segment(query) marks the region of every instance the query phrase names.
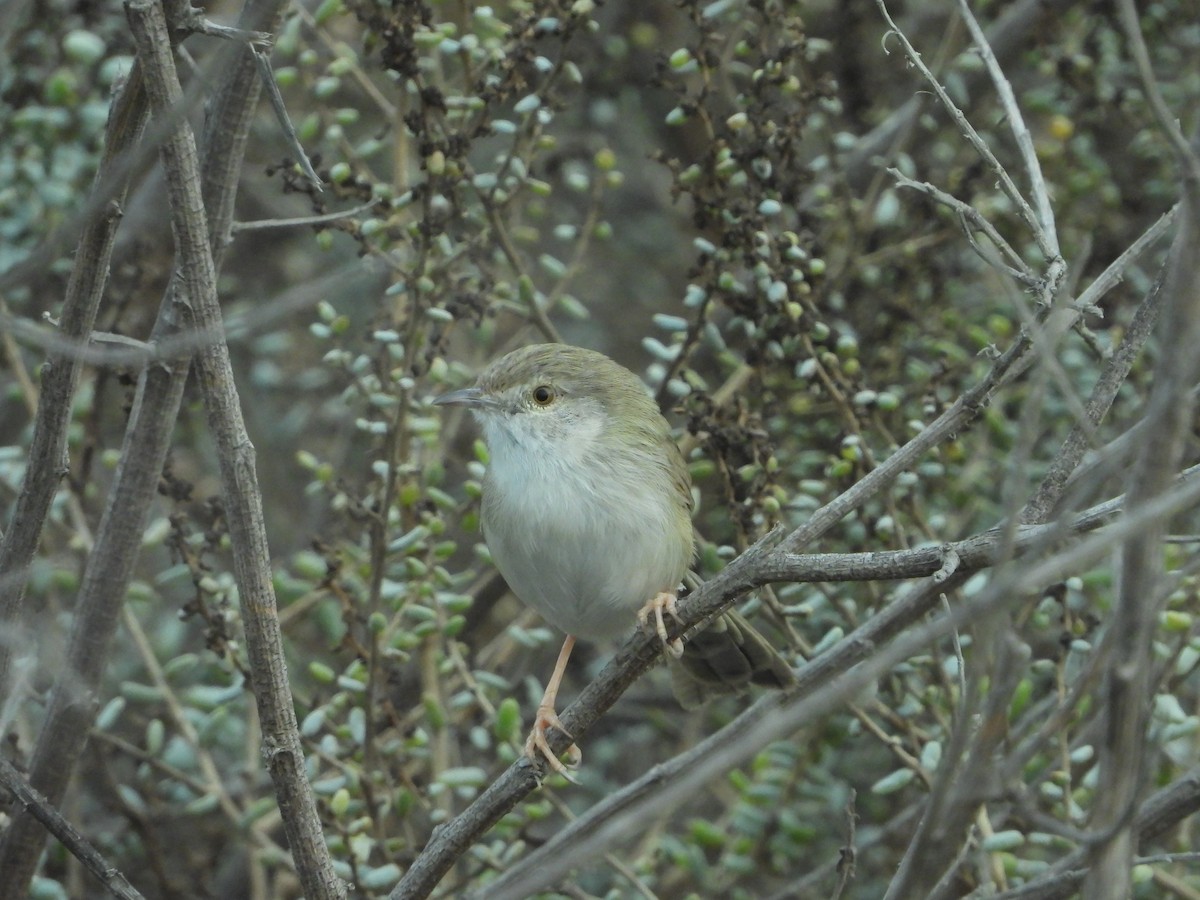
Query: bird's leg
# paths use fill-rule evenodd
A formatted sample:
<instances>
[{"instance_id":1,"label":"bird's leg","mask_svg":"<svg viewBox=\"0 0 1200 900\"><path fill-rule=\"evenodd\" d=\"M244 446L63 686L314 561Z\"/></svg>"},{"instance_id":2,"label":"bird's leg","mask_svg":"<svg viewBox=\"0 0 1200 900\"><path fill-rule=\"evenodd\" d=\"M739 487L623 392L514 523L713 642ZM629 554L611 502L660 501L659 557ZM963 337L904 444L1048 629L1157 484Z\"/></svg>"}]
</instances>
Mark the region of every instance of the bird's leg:
<instances>
[{"instance_id":1,"label":"bird's leg","mask_svg":"<svg viewBox=\"0 0 1200 900\"><path fill-rule=\"evenodd\" d=\"M552 726L556 728L569 738L571 734L564 728L555 709L557 693L575 642L574 636L568 635L564 642L551 677L536 712L534 725L524 747L524 752L527 757L536 762L539 755L543 757L554 770L571 781L575 781L568 769L553 752L546 737L546 728ZM573 743L567 751L572 769L581 763L582 753Z\"/></svg>"},{"instance_id":2,"label":"bird's leg","mask_svg":"<svg viewBox=\"0 0 1200 900\"><path fill-rule=\"evenodd\" d=\"M639 626L643 631L656 633L662 643L664 650L677 659L683 654L683 643L681 639L669 640L664 619L664 611L682 625L683 621L677 610L677 596L669 592L660 592L643 606L637 614ZM653 615L653 628L649 622Z\"/></svg>"}]
</instances>

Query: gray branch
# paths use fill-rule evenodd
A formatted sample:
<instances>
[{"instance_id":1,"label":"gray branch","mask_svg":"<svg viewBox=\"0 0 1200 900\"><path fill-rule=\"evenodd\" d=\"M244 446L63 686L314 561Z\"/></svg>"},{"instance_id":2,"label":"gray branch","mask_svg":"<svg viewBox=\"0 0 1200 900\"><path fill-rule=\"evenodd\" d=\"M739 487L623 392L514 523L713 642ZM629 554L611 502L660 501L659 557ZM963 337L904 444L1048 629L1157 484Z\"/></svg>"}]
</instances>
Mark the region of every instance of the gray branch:
<instances>
[{"instance_id":1,"label":"gray branch","mask_svg":"<svg viewBox=\"0 0 1200 900\"><path fill-rule=\"evenodd\" d=\"M273 781L293 859L305 895L310 898L344 898L347 889L334 872L307 777L284 656L254 452L245 426L227 345L218 339L195 355L195 369L218 450L224 504L229 526L255 699L257 703L267 765ZM185 327L219 335L223 331L195 142L189 127L180 127L163 147L163 161L186 303L180 309ZM148 91L155 114L168 114L182 98L167 35L167 23L156 0L128 0L127 9L140 57L146 61Z\"/></svg>"},{"instance_id":2,"label":"gray branch","mask_svg":"<svg viewBox=\"0 0 1200 900\"><path fill-rule=\"evenodd\" d=\"M48 511L67 466L67 433L82 362L67 350L54 350L43 367L40 396L29 452L29 463L13 513L12 523L0 543L0 691L7 698L12 687L8 680L14 652L28 646L25 595L28 570L37 551ZM106 128L105 149L94 184L98 190L103 184L113 195L83 225L58 329L64 341L85 343L93 329L106 282L117 228L129 181L129 169L121 163L134 152L150 115L142 85L142 68L135 63L120 94L115 99Z\"/></svg>"},{"instance_id":3,"label":"gray branch","mask_svg":"<svg viewBox=\"0 0 1200 900\"><path fill-rule=\"evenodd\" d=\"M0 756L0 784L14 795L20 805L62 843L104 887L112 896L126 900L142 900L143 895L133 887L122 873L110 864L105 859L41 794L31 787L9 761Z\"/></svg>"},{"instance_id":4,"label":"gray branch","mask_svg":"<svg viewBox=\"0 0 1200 900\"><path fill-rule=\"evenodd\" d=\"M29 782L55 804L60 802L81 751L94 715L97 692L179 406L190 360L186 354L154 361L143 370L113 484L82 581L65 665L60 669L31 762ZM221 333L215 293L215 259L227 243L237 179L259 87L257 68L243 48L234 47L217 57L217 70L223 73L207 127L203 169L198 164L161 7L145 0L128 7L143 66L155 66L135 83L141 105L151 98L160 123L150 134L167 125L170 136L162 146L180 266L160 310L150 342L156 344L183 333L186 322L206 318ZM308 897L343 896L344 888L333 873L303 768L293 712L282 666L274 608L246 579L247 551L260 566L265 557L265 540L247 538L247 521L240 517L235 540L251 663L276 788L297 870ZM18 813L0 841L0 898L23 898L44 838L39 824L27 813ZM228 506L238 515L243 508L236 494L255 493L252 463L247 467L248 443L226 429L221 436L237 444L237 453L224 457ZM283 6L279 0L252 1L242 19L249 25L272 22ZM222 341L198 370L213 372L212 355L227 355ZM91 327L80 330L73 340L86 340ZM94 253L76 264L95 263Z\"/></svg>"},{"instance_id":5,"label":"gray branch","mask_svg":"<svg viewBox=\"0 0 1200 900\"><path fill-rule=\"evenodd\" d=\"M1099 748L1099 773L1105 789L1098 792L1091 822L1100 839L1095 846L1083 893L1099 900L1119 900L1129 895L1135 843L1134 814L1147 786L1146 734L1153 681L1153 642L1159 613L1165 598L1159 588L1163 582L1162 543L1168 523L1156 520L1149 528L1130 536L1122 548L1118 594L1111 625L1112 643L1104 687L1104 716ZM1178 150L1182 181L1179 227L1171 251L1163 290L1165 307L1160 332L1160 348L1141 446L1129 479L1129 505L1132 511L1151 503L1170 486L1190 435L1194 406L1192 388L1200 366L1194 349L1200 344L1200 262L1195 251L1200 242L1200 167L1186 143ZM1145 55L1132 3L1124 3L1123 23L1137 59ZM1142 68L1148 94L1158 95L1147 68Z\"/></svg>"}]
</instances>

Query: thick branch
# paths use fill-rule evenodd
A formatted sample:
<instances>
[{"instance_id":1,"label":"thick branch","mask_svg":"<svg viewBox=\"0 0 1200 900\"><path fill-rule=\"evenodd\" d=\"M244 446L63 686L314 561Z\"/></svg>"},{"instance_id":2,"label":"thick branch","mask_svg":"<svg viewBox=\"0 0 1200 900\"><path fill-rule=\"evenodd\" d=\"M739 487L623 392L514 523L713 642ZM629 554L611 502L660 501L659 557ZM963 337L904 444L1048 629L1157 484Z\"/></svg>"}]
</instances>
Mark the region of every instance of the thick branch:
<instances>
[{"instance_id":1,"label":"thick branch","mask_svg":"<svg viewBox=\"0 0 1200 900\"><path fill-rule=\"evenodd\" d=\"M1196 768L1143 801L1133 822L1133 829L1138 845L1146 845L1186 818L1200 811L1200 768ZM996 895L996 900L1062 900L1079 895L1080 888L1089 871L1085 866L1090 848L1083 847L1076 850L1056 864L1051 870L1019 888Z\"/></svg>"},{"instance_id":2,"label":"thick branch","mask_svg":"<svg viewBox=\"0 0 1200 900\"><path fill-rule=\"evenodd\" d=\"M1162 538L1168 523L1159 521L1131 537L1122 549L1119 592L1111 626L1113 642L1105 684L1104 735L1099 748L1100 778L1106 789L1098 793L1091 824L1106 838L1097 845L1084 890L1086 896L1116 900L1129 894L1134 845L1133 814L1146 783L1144 763L1152 684L1152 647L1162 595L1158 588L1163 578ZM1160 334L1161 351L1146 417L1149 423L1129 483L1129 505L1134 511L1168 490L1183 454L1193 419L1192 388L1199 368L1194 348L1200 343L1200 262L1195 251L1200 242L1200 172L1186 151L1181 162L1183 188L1179 224L1163 289L1165 307ZM1128 14L1126 28L1136 30L1136 18Z\"/></svg>"},{"instance_id":3,"label":"thick branch","mask_svg":"<svg viewBox=\"0 0 1200 900\"><path fill-rule=\"evenodd\" d=\"M879 648L922 620L939 604L942 595L962 585L979 568L987 566L1004 532L999 528L961 544L976 569L960 563L948 576L940 566L931 578L909 590L823 654L797 670L798 685L790 695L792 704L820 689L877 655ZM392 900L426 897L458 858L484 833L540 783L540 773L522 756L466 809L436 832L388 898ZM804 558L777 549L779 529L763 538L679 605L685 623L680 632L728 607L749 589L799 573ZM561 717L565 728L579 739L637 678L657 662L659 652L657 639L634 634ZM1076 565L1079 558L1094 558L1142 523L1121 519L1093 538L1090 545L1059 556ZM1163 507L1178 508L1200 493L1200 466L1167 498L1142 514L1163 516ZM1120 499L1101 504L1076 520L1075 526L1083 530L1095 527L1120 509ZM1017 547L1045 549L1056 525L1021 529ZM747 726L749 711L701 746L713 747L710 741L729 742ZM1043 576L1038 569L1014 569L1012 578L1057 578L1057 569ZM554 729L549 736L553 751L564 752L571 741ZM784 701L771 696L756 703L752 710L777 710ZM644 777L665 787L665 772L660 766ZM823 569L823 575L849 574L853 567ZM629 789L638 794L648 787L641 780ZM618 808L603 807L603 815L618 815ZM987 592L989 596L1008 587L1002 584ZM546 846L563 850L559 839ZM671 762L670 774L682 771Z\"/></svg>"},{"instance_id":4,"label":"thick branch","mask_svg":"<svg viewBox=\"0 0 1200 900\"><path fill-rule=\"evenodd\" d=\"M113 483L81 583L66 659L60 670L30 764L30 783L54 804L60 803L93 721L97 692L120 611L141 544L142 536L182 396L190 359L176 355L148 365L142 372ZM250 115L257 98L257 73L251 64L248 81L243 67L225 64L225 54L217 56L216 69L226 76L209 121L227 124L205 156L204 204L182 198L192 209L208 207L222 234L230 221L237 180L230 174L239 171ZM45 837L40 826L28 813L15 814L0 843L0 898L23 898ZM175 278L162 304L150 341L164 344L178 336L188 297L180 290L184 282ZM257 21L274 19L282 5L280 0L253 1L246 15ZM187 122L181 108L174 108L160 117L178 132ZM189 274L194 290L198 271L193 265ZM73 340L86 340L86 331Z\"/></svg>"},{"instance_id":5,"label":"thick branch","mask_svg":"<svg viewBox=\"0 0 1200 900\"><path fill-rule=\"evenodd\" d=\"M1079 543L1034 564L1007 567L1004 576L939 619L904 634L934 610L944 593L961 585L971 573L960 570L944 582L930 579L917 585L821 655L797 670L797 685L791 692L765 695L730 724L683 755L649 771L641 779L609 798L518 864L513 874L488 885L487 899L523 897L554 883L567 872L615 845L652 811L667 810L695 793L708 778L741 762L774 740L780 739L859 694L902 660L924 650L931 642L968 622L996 612L1106 554L1124 538L1147 527L1147 523L1185 509L1200 497L1200 477L1193 478L1135 514L1127 515ZM478 823L473 814L483 797L439 831L390 897L424 897L432 890L438 879L477 836L458 830ZM630 640L562 717L567 729L574 731L578 708L585 704L589 693L604 694L603 680L615 677L623 659L630 660L639 646L656 647L655 641L638 636ZM444 854L437 877L428 877L434 869L426 854ZM568 742L555 732L551 743L556 751L564 750ZM421 881L410 877L422 862ZM519 761L500 780L522 766Z\"/></svg>"},{"instance_id":6,"label":"thick branch","mask_svg":"<svg viewBox=\"0 0 1200 900\"><path fill-rule=\"evenodd\" d=\"M347 889L334 872L304 768L304 758L288 680L270 568L270 561L253 449L243 419L226 343L216 340L196 356L195 367L218 450L224 506L229 526L253 686L259 713L268 768L273 779L289 845L305 895L310 898L344 897ZM163 160L178 258L188 302L181 309L185 325L219 336L222 326L196 147L190 128L180 127L163 147ZM167 23L155 0L129 0L127 10L141 57L145 60L148 92L156 114L168 114L182 97L167 37Z\"/></svg>"},{"instance_id":7,"label":"thick branch","mask_svg":"<svg viewBox=\"0 0 1200 900\"><path fill-rule=\"evenodd\" d=\"M0 678L0 695L17 700L8 679L13 652L31 645L20 636L26 633L25 590L28 570L39 544L47 513L67 467L67 431L81 366L79 358L67 352L51 352L42 372L41 389L26 470L11 522L0 543ZM92 331L107 278L114 240L129 182L129 168L123 164L141 139L149 114L139 65L135 65L114 104L106 129L105 150L95 179L96 191L103 185L114 195L87 220L80 237L62 311L59 332L64 341L84 343ZM111 181L114 169L119 169L115 183Z\"/></svg>"},{"instance_id":8,"label":"thick branch","mask_svg":"<svg viewBox=\"0 0 1200 900\"><path fill-rule=\"evenodd\" d=\"M168 361L142 371L113 482L81 582L64 665L59 670L30 764L30 784L55 805L60 804L95 715L97 696L121 605L130 582L185 385L188 363L187 358ZM0 900L24 898L45 837L42 828L27 811L14 816L0 843ZM168 333L171 298L164 300L154 334Z\"/></svg>"}]
</instances>

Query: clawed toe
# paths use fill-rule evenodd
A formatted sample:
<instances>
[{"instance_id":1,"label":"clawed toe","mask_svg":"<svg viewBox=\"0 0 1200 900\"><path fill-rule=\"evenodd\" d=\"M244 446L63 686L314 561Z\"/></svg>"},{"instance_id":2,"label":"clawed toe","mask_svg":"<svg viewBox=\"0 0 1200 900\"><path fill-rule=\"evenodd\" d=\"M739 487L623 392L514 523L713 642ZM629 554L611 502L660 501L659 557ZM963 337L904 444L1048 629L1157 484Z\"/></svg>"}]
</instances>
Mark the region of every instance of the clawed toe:
<instances>
[{"instance_id":1,"label":"clawed toe","mask_svg":"<svg viewBox=\"0 0 1200 900\"><path fill-rule=\"evenodd\" d=\"M533 727L525 743L524 754L536 764L540 758L545 760L550 767L573 783L578 783L569 769L577 769L582 760L582 753L574 743L567 749L568 761L565 765L552 750L546 736L546 728L553 727L570 737L570 733L564 728L555 710L551 707L540 706L538 710Z\"/></svg>"},{"instance_id":2,"label":"clawed toe","mask_svg":"<svg viewBox=\"0 0 1200 900\"><path fill-rule=\"evenodd\" d=\"M669 640L664 617L664 611L679 623L684 623L678 612L676 595L666 592L660 592L640 609L637 615L639 626L642 630L656 634L663 646L664 650L677 659L683 654L683 641L678 638ZM653 615L653 625L649 622Z\"/></svg>"}]
</instances>

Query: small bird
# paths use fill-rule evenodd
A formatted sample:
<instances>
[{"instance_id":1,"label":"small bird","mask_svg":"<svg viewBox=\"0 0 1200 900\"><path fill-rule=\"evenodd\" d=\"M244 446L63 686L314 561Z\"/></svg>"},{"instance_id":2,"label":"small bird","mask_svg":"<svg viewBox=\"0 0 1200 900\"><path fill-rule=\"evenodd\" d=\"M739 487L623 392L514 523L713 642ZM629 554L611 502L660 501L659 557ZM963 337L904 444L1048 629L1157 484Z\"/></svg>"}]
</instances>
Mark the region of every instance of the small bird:
<instances>
[{"instance_id":1,"label":"small bird","mask_svg":"<svg viewBox=\"0 0 1200 900\"><path fill-rule=\"evenodd\" d=\"M518 349L497 360L479 376L475 385L437 397L434 404L469 407L481 425L490 456L482 497L482 531L494 562L515 595L567 635L524 750L532 760L542 755L556 771L571 777L546 740L546 728L553 725L566 735L555 709L558 689L576 638L595 641L622 636L635 622L657 633L670 659L675 693L687 707L698 705L710 694L736 692L751 683L784 689L795 682L792 670L767 641L738 614L729 611L686 644L669 640L664 616L676 617L676 592L694 556L691 483L687 465L670 432L669 426L638 376L599 352L562 344L539 344ZM573 744L567 754L577 767L582 755Z\"/></svg>"}]
</instances>

